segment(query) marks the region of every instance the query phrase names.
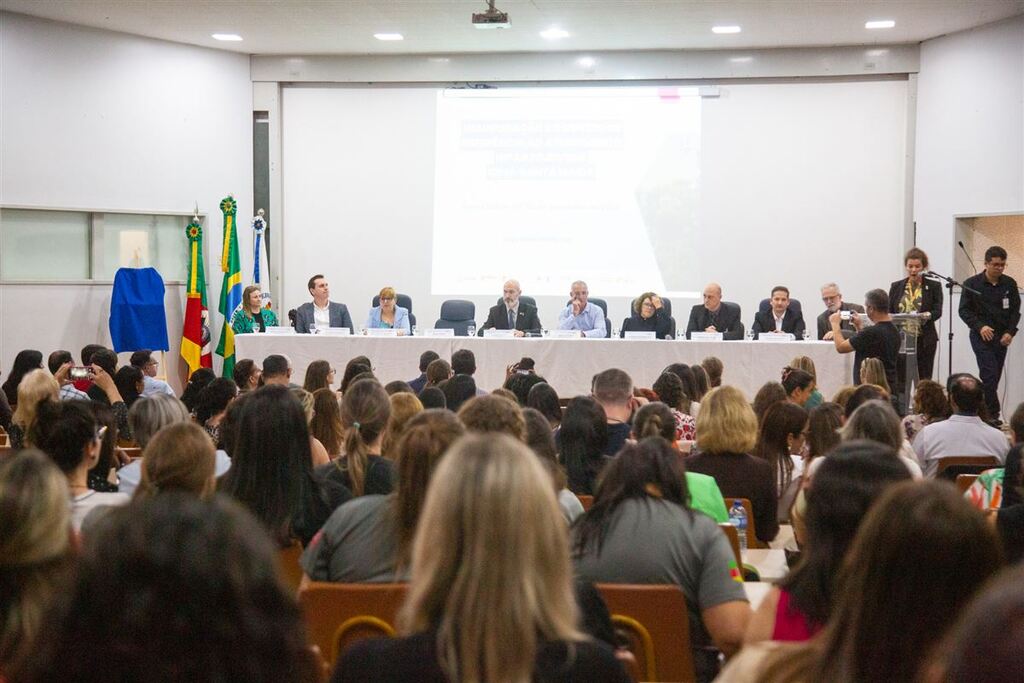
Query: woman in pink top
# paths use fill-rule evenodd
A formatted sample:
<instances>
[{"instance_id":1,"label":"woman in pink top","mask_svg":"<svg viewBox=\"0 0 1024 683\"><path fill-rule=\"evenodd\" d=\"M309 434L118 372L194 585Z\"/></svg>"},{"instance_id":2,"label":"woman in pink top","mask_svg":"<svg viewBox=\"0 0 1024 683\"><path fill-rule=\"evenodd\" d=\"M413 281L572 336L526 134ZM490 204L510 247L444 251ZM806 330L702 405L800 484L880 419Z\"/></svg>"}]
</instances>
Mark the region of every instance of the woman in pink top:
<instances>
[{"instance_id":1,"label":"woman in pink top","mask_svg":"<svg viewBox=\"0 0 1024 683\"><path fill-rule=\"evenodd\" d=\"M851 441L842 444L829 453L818 470L807 494L807 542L796 565L777 587L772 588L750 621L744 640L745 644L764 640L806 641L816 634L829 618L835 595L834 579L863 517L871 505L887 485L910 478L910 474L886 445L866 441Z\"/></svg>"}]
</instances>

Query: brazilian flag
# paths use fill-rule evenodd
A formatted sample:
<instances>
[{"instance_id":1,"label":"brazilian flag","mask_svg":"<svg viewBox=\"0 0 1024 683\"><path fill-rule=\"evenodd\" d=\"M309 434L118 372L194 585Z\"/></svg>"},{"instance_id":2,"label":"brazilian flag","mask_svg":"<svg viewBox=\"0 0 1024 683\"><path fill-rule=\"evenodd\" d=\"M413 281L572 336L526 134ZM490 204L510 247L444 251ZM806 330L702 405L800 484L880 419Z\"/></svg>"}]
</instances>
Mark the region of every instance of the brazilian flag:
<instances>
[{"instance_id":1,"label":"brazilian flag","mask_svg":"<svg viewBox=\"0 0 1024 683\"><path fill-rule=\"evenodd\" d=\"M219 311L225 319L216 353L224 358L223 377L232 377L235 363L235 352L234 333L230 324L235 311L241 306L242 292L240 258L237 235L237 225L236 221L237 203L233 197L229 196L221 201L220 208L223 214L223 243L221 269L224 274L219 307Z\"/></svg>"}]
</instances>

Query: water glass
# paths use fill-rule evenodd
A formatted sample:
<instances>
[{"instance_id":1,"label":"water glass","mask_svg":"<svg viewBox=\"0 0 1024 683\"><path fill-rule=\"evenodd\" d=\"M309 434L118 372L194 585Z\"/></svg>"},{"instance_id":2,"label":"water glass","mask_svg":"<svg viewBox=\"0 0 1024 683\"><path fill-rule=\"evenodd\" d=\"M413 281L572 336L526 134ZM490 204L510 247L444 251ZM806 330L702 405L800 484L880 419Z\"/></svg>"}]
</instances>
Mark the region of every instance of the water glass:
<instances>
[{"instance_id":1,"label":"water glass","mask_svg":"<svg viewBox=\"0 0 1024 683\"><path fill-rule=\"evenodd\" d=\"M476 327L475 322L472 322L467 325L467 336L471 337L476 335Z\"/></svg>"}]
</instances>

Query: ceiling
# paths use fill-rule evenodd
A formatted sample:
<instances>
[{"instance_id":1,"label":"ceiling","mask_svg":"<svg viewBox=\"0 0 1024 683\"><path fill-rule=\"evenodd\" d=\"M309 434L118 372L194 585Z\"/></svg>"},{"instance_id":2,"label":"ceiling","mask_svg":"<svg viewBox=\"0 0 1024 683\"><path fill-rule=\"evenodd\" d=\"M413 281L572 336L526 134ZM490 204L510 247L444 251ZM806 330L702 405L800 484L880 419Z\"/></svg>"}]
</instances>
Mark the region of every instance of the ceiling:
<instances>
[{"instance_id":1,"label":"ceiling","mask_svg":"<svg viewBox=\"0 0 1024 683\"><path fill-rule=\"evenodd\" d=\"M469 15L487 9L484 0L0 0L0 9L70 23L251 54L400 54L577 50L714 49L914 43L1024 13L1023 0L497 0L497 8L510 14L511 29L483 31L472 27ZM570 32L570 37L550 42L537 34L553 25ZM897 25L893 29L865 30L865 20L894 19ZM713 35L710 27L721 24L740 25L743 32L732 35ZM372 38L376 32L400 32L406 37L404 41L384 42ZM238 33L244 41L229 43L213 40L211 33Z\"/></svg>"}]
</instances>

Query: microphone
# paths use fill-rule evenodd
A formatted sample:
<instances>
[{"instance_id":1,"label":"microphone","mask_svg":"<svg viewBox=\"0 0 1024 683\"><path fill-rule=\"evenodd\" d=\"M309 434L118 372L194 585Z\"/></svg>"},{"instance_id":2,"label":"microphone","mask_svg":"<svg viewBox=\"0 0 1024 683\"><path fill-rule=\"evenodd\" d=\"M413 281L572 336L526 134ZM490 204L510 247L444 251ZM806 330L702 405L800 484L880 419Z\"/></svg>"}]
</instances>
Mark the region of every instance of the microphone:
<instances>
[{"instance_id":1,"label":"microphone","mask_svg":"<svg viewBox=\"0 0 1024 683\"><path fill-rule=\"evenodd\" d=\"M976 273L977 273L977 269L969 252L967 251L963 241L959 240L957 243L962 250L964 252Z\"/></svg>"}]
</instances>

